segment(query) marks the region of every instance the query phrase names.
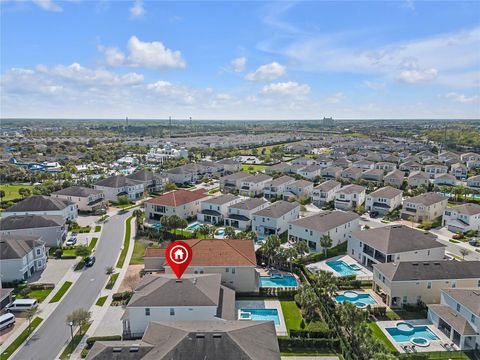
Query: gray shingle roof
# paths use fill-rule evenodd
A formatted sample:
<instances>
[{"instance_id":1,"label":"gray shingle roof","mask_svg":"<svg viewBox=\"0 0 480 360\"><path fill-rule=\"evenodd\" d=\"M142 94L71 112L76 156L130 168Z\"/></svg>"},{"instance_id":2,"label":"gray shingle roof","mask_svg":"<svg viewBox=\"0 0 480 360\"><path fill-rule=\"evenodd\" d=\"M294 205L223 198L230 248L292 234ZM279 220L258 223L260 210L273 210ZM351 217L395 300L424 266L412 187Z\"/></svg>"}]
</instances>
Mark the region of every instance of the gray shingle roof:
<instances>
[{"instance_id":1,"label":"gray shingle roof","mask_svg":"<svg viewBox=\"0 0 480 360\"><path fill-rule=\"evenodd\" d=\"M124 186L133 185L137 185L141 182L134 180L133 180L122 175L115 175L117 176L112 176L108 178L99 181L94 185L113 188L119 188Z\"/></svg>"},{"instance_id":2,"label":"gray shingle roof","mask_svg":"<svg viewBox=\"0 0 480 360\"><path fill-rule=\"evenodd\" d=\"M398 189L388 186L381 188L369 194L371 196L376 197L380 197L390 199L402 194L402 191Z\"/></svg>"},{"instance_id":3,"label":"gray shingle roof","mask_svg":"<svg viewBox=\"0 0 480 360\"><path fill-rule=\"evenodd\" d=\"M295 220L289 223L291 224L309 229L316 230L323 233L354 220L359 218L358 214L352 212L334 211L330 211L321 213L306 217Z\"/></svg>"},{"instance_id":4,"label":"gray shingle roof","mask_svg":"<svg viewBox=\"0 0 480 360\"><path fill-rule=\"evenodd\" d=\"M469 323L466 319L453 309L446 305L440 304L431 304L427 307L434 312L439 316L461 335L463 336L476 335L476 332ZM476 300L479 301L479 299Z\"/></svg>"},{"instance_id":5,"label":"gray shingle roof","mask_svg":"<svg viewBox=\"0 0 480 360\"><path fill-rule=\"evenodd\" d=\"M73 186L55 192L51 194L68 196L83 197L87 197L90 195L97 195L102 193L102 191L90 188L79 186Z\"/></svg>"},{"instance_id":6,"label":"gray shingle roof","mask_svg":"<svg viewBox=\"0 0 480 360\"><path fill-rule=\"evenodd\" d=\"M327 192L331 190L340 185L341 185L340 183L334 180L328 180L316 186L315 189L319 189L320 191Z\"/></svg>"},{"instance_id":7,"label":"gray shingle roof","mask_svg":"<svg viewBox=\"0 0 480 360\"><path fill-rule=\"evenodd\" d=\"M62 210L69 206L73 204L72 202L64 199L39 195L27 198L8 208L6 211L7 212L42 211L49 211Z\"/></svg>"},{"instance_id":8,"label":"gray shingle roof","mask_svg":"<svg viewBox=\"0 0 480 360\"><path fill-rule=\"evenodd\" d=\"M470 311L480 317L480 288L456 288L454 289L443 289L442 291L451 297L463 306L469 309Z\"/></svg>"},{"instance_id":9,"label":"gray shingle roof","mask_svg":"<svg viewBox=\"0 0 480 360\"><path fill-rule=\"evenodd\" d=\"M265 181L271 180L272 178L271 176L263 174L255 174L257 175L253 175L244 179L243 180L243 181L247 181L253 183L259 183Z\"/></svg>"},{"instance_id":10,"label":"gray shingle roof","mask_svg":"<svg viewBox=\"0 0 480 360\"><path fill-rule=\"evenodd\" d=\"M40 237L34 236L1 235L0 240L0 260L17 259L22 258L30 252L35 247L41 246L45 244Z\"/></svg>"},{"instance_id":11,"label":"gray shingle roof","mask_svg":"<svg viewBox=\"0 0 480 360\"><path fill-rule=\"evenodd\" d=\"M421 194L417 196L406 199L405 202L410 203L423 204L421 205L429 206L431 205L448 199L448 198L433 192L429 192L427 193Z\"/></svg>"},{"instance_id":12,"label":"gray shingle roof","mask_svg":"<svg viewBox=\"0 0 480 360\"><path fill-rule=\"evenodd\" d=\"M289 212L295 208L300 206L298 202L277 201L268 207L256 212L252 215L274 218L278 218L284 215Z\"/></svg>"},{"instance_id":13,"label":"gray shingle roof","mask_svg":"<svg viewBox=\"0 0 480 360\"><path fill-rule=\"evenodd\" d=\"M285 175L282 176L272 180L271 182L266 185L268 186L280 186L280 185L295 181L295 179L289 176Z\"/></svg>"},{"instance_id":14,"label":"gray shingle roof","mask_svg":"<svg viewBox=\"0 0 480 360\"><path fill-rule=\"evenodd\" d=\"M461 214L469 215L473 215L480 214L480 205L471 203L467 203L449 208L448 210L453 211L455 211Z\"/></svg>"},{"instance_id":15,"label":"gray shingle roof","mask_svg":"<svg viewBox=\"0 0 480 360\"><path fill-rule=\"evenodd\" d=\"M219 196L204 200L202 202L210 204L222 205L230 202L236 199L238 199L240 198L232 194L224 194Z\"/></svg>"},{"instance_id":16,"label":"gray shingle roof","mask_svg":"<svg viewBox=\"0 0 480 360\"><path fill-rule=\"evenodd\" d=\"M66 221L63 216L47 215L36 215L30 214L28 215L14 215L3 218L0 219L0 230L6 230L29 229L37 228L54 227L61 226L65 225Z\"/></svg>"},{"instance_id":17,"label":"gray shingle roof","mask_svg":"<svg viewBox=\"0 0 480 360\"><path fill-rule=\"evenodd\" d=\"M350 184L341 188L338 192L339 193L347 194L360 193L365 191L365 188L362 186L354 184Z\"/></svg>"},{"instance_id":18,"label":"gray shingle roof","mask_svg":"<svg viewBox=\"0 0 480 360\"><path fill-rule=\"evenodd\" d=\"M230 206L229 208L235 209L246 210L251 210L256 208L268 202L262 198L250 198Z\"/></svg>"}]
</instances>

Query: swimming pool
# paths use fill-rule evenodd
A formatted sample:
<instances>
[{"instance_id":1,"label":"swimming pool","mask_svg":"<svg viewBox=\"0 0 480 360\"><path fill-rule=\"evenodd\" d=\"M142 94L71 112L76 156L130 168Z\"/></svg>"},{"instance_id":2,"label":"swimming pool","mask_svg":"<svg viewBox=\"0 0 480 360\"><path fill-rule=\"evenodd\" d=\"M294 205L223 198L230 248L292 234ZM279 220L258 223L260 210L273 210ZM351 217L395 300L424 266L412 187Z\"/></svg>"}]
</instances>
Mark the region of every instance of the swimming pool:
<instances>
[{"instance_id":1,"label":"swimming pool","mask_svg":"<svg viewBox=\"0 0 480 360\"><path fill-rule=\"evenodd\" d=\"M216 233L216 235L221 236L223 237L225 234L224 230L222 229L223 230L218 230Z\"/></svg>"},{"instance_id":2,"label":"swimming pool","mask_svg":"<svg viewBox=\"0 0 480 360\"><path fill-rule=\"evenodd\" d=\"M196 222L194 223L193 223L187 226L186 230L192 231L200 227L201 225L200 223Z\"/></svg>"},{"instance_id":3,"label":"swimming pool","mask_svg":"<svg viewBox=\"0 0 480 360\"><path fill-rule=\"evenodd\" d=\"M357 275L358 273L354 268L347 264L343 261L329 261L325 263L336 272L342 276Z\"/></svg>"},{"instance_id":4,"label":"swimming pool","mask_svg":"<svg viewBox=\"0 0 480 360\"><path fill-rule=\"evenodd\" d=\"M239 320L243 320L266 321L273 321L275 325L280 325L280 321L277 309L240 309L239 314Z\"/></svg>"},{"instance_id":5,"label":"swimming pool","mask_svg":"<svg viewBox=\"0 0 480 360\"><path fill-rule=\"evenodd\" d=\"M430 341L433 340L440 340L427 326L413 326L407 323L399 323L396 327L386 328L386 330L396 343L407 342L411 342L412 339L417 338L425 339Z\"/></svg>"},{"instance_id":6,"label":"swimming pool","mask_svg":"<svg viewBox=\"0 0 480 360\"><path fill-rule=\"evenodd\" d=\"M377 303L373 297L369 294L362 293L360 294L353 291L347 291L342 294L336 295L335 299L337 303L349 302L354 304L359 308L363 308L367 306L368 305L377 304Z\"/></svg>"},{"instance_id":7,"label":"swimming pool","mask_svg":"<svg viewBox=\"0 0 480 360\"><path fill-rule=\"evenodd\" d=\"M275 276L260 276L260 287L294 287L298 286L298 282L296 278L294 276L288 275L286 276L277 277Z\"/></svg>"},{"instance_id":8,"label":"swimming pool","mask_svg":"<svg viewBox=\"0 0 480 360\"><path fill-rule=\"evenodd\" d=\"M154 228L156 230L160 230L162 226L160 223L157 223L153 225L152 228Z\"/></svg>"}]
</instances>

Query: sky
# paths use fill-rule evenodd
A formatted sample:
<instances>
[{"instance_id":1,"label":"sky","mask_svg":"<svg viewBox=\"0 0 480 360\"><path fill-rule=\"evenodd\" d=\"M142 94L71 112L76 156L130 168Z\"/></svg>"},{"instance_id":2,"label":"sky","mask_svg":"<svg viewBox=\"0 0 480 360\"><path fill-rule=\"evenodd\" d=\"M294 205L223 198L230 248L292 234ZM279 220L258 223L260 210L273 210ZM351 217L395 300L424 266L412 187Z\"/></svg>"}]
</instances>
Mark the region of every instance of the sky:
<instances>
[{"instance_id":1,"label":"sky","mask_svg":"<svg viewBox=\"0 0 480 360\"><path fill-rule=\"evenodd\" d=\"M0 117L41 118L99 118L164 119L170 117L178 119L317 119L329 116L339 119L480 118L480 1L307 1L303 2L229 1L120 1L42 0L26 1L0 0L1 29L0 98Z\"/></svg>"}]
</instances>

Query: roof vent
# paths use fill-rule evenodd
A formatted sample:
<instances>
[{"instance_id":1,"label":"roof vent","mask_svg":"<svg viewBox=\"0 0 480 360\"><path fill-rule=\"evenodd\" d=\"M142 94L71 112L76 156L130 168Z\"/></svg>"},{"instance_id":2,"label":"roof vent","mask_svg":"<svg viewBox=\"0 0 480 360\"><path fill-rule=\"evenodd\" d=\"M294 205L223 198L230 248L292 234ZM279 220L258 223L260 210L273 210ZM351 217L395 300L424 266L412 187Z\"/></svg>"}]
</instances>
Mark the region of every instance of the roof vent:
<instances>
[{"instance_id":1,"label":"roof vent","mask_svg":"<svg viewBox=\"0 0 480 360\"><path fill-rule=\"evenodd\" d=\"M129 352L134 353L134 352L138 352L139 350L139 348L137 347L131 347L129 350Z\"/></svg>"},{"instance_id":2,"label":"roof vent","mask_svg":"<svg viewBox=\"0 0 480 360\"><path fill-rule=\"evenodd\" d=\"M412 263L412 266L418 266L420 264L416 263Z\"/></svg>"},{"instance_id":3,"label":"roof vent","mask_svg":"<svg viewBox=\"0 0 480 360\"><path fill-rule=\"evenodd\" d=\"M112 350L112 352L117 353L122 352L122 348L120 347L114 347Z\"/></svg>"},{"instance_id":4,"label":"roof vent","mask_svg":"<svg viewBox=\"0 0 480 360\"><path fill-rule=\"evenodd\" d=\"M215 338L222 338L222 334L213 334L212 337Z\"/></svg>"},{"instance_id":5,"label":"roof vent","mask_svg":"<svg viewBox=\"0 0 480 360\"><path fill-rule=\"evenodd\" d=\"M180 279L176 279L175 282L178 283L182 283L182 280Z\"/></svg>"},{"instance_id":6,"label":"roof vent","mask_svg":"<svg viewBox=\"0 0 480 360\"><path fill-rule=\"evenodd\" d=\"M196 334L196 338L199 339L204 339L205 338L205 334Z\"/></svg>"},{"instance_id":7,"label":"roof vent","mask_svg":"<svg viewBox=\"0 0 480 360\"><path fill-rule=\"evenodd\" d=\"M440 265L440 263L438 262L434 262L434 265Z\"/></svg>"}]
</instances>

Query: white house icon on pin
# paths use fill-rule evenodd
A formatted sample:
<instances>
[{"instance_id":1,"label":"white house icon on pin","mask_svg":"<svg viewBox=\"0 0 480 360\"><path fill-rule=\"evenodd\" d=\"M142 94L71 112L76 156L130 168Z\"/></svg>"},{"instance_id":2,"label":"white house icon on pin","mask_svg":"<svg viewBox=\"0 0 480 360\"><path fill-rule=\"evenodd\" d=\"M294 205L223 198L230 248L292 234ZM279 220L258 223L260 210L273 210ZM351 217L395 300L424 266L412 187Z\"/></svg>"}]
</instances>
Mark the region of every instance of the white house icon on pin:
<instances>
[{"instance_id":1,"label":"white house icon on pin","mask_svg":"<svg viewBox=\"0 0 480 360\"><path fill-rule=\"evenodd\" d=\"M174 256L175 260L183 260L184 258L184 253L181 249L177 249L174 253Z\"/></svg>"}]
</instances>

